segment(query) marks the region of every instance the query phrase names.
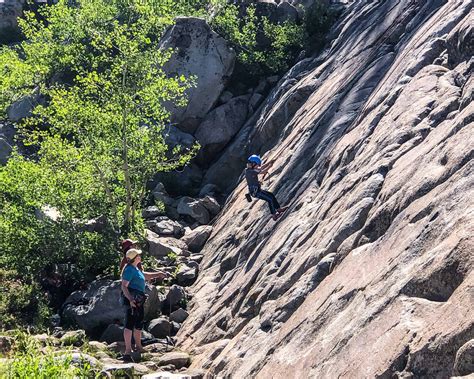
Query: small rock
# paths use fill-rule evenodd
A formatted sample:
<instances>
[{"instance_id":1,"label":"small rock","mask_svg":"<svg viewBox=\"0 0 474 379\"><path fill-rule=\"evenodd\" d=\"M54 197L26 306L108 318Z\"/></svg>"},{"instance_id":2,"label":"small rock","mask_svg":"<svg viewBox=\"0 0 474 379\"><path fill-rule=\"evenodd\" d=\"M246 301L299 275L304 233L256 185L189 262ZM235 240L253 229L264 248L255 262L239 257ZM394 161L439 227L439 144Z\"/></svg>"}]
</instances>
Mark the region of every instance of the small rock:
<instances>
[{"instance_id":1,"label":"small rock","mask_svg":"<svg viewBox=\"0 0 474 379\"><path fill-rule=\"evenodd\" d=\"M158 363L161 367L162 366L170 364L174 365L177 369L179 369L183 367L187 367L190 365L191 361L189 354L182 352L171 352L163 355L160 359Z\"/></svg>"},{"instance_id":2,"label":"small rock","mask_svg":"<svg viewBox=\"0 0 474 379\"><path fill-rule=\"evenodd\" d=\"M113 352L118 353L123 353L125 350L125 343L121 341L119 342L115 342L111 344L109 344L108 349Z\"/></svg>"},{"instance_id":3,"label":"small rock","mask_svg":"<svg viewBox=\"0 0 474 379\"><path fill-rule=\"evenodd\" d=\"M170 320L173 321L180 323L184 322L189 315L187 311L181 308L178 309L170 314Z\"/></svg>"},{"instance_id":4,"label":"small rock","mask_svg":"<svg viewBox=\"0 0 474 379\"><path fill-rule=\"evenodd\" d=\"M163 342L159 342L148 345L144 347L144 350L149 353L161 353L161 354L169 351L170 346L166 340L163 340Z\"/></svg>"},{"instance_id":5,"label":"small rock","mask_svg":"<svg viewBox=\"0 0 474 379\"><path fill-rule=\"evenodd\" d=\"M181 327L181 324L173 321L171 324L172 324L172 331L171 335L174 336L177 334Z\"/></svg>"},{"instance_id":6,"label":"small rock","mask_svg":"<svg viewBox=\"0 0 474 379\"><path fill-rule=\"evenodd\" d=\"M83 330L77 330L75 331L70 331L65 333L60 339L61 344L64 346L81 346L84 344L86 337L85 331Z\"/></svg>"},{"instance_id":7,"label":"small rock","mask_svg":"<svg viewBox=\"0 0 474 379\"><path fill-rule=\"evenodd\" d=\"M106 342L108 344L112 344L110 343L124 341L123 333L124 329L123 327L116 324L110 324L105 330L102 334L99 340L102 341Z\"/></svg>"},{"instance_id":8,"label":"small rock","mask_svg":"<svg viewBox=\"0 0 474 379\"><path fill-rule=\"evenodd\" d=\"M145 219L151 219L161 215L163 215L165 214L164 210L163 210L156 206L149 206L142 211L142 217Z\"/></svg>"},{"instance_id":9,"label":"small rock","mask_svg":"<svg viewBox=\"0 0 474 379\"><path fill-rule=\"evenodd\" d=\"M193 261L197 263L201 263L202 260L204 256L201 254L192 254L194 255L190 255L189 258L190 261Z\"/></svg>"},{"instance_id":10,"label":"small rock","mask_svg":"<svg viewBox=\"0 0 474 379\"><path fill-rule=\"evenodd\" d=\"M115 364L108 364L104 365L102 372L110 374L113 378L118 377L123 378L121 377L130 378L141 377L149 373L151 371L145 365L134 363L126 363L124 364L120 363Z\"/></svg>"},{"instance_id":11,"label":"small rock","mask_svg":"<svg viewBox=\"0 0 474 379\"><path fill-rule=\"evenodd\" d=\"M171 331L172 327L171 324L168 319L164 317L160 317L151 321L149 325L148 330L154 337L159 338L164 338L167 336L171 335Z\"/></svg>"},{"instance_id":12,"label":"small rock","mask_svg":"<svg viewBox=\"0 0 474 379\"><path fill-rule=\"evenodd\" d=\"M202 249L204 245L209 237L213 229L213 226L199 226L193 230L188 233L186 232L184 236L180 239L187 245L189 250L194 253L199 253Z\"/></svg>"},{"instance_id":13,"label":"small rock","mask_svg":"<svg viewBox=\"0 0 474 379\"><path fill-rule=\"evenodd\" d=\"M67 360L72 364L79 367L85 367L86 363L90 368L94 368L100 366L99 361L95 358L89 355L82 353L81 353L74 352L69 354L65 354L54 357L54 359L58 361Z\"/></svg>"}]
</instances>

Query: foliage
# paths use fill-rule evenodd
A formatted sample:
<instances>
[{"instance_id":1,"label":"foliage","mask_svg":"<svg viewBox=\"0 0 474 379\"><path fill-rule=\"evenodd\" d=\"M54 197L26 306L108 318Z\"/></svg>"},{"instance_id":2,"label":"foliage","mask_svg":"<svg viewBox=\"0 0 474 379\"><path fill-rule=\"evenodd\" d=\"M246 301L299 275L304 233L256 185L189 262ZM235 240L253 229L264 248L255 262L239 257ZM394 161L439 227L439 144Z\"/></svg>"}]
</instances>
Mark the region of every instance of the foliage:
<instances>
[{"instance_id":1,"label":"foliage","mask_svg":"<svg viewBox=\"0 0 474 379\"><path fill-rule=\"evenodd\" d=\"M47 305L47 299L42 291L37 284L26 281L14 271L7 271L0 268L0 330L21 326L35 325L39 329L45 326L50 316L50 311Z\"/></svg>"},{"instance_id":2,"label":"foliage","mask_svg":"<svg viewBox=\"0 0 474 379\"><path fill-rule=\"evenodd\" d=\"M250 75L257 76L279 73L287 69L294 60L298 51L302 48L304 40L304 27L294 22L287 21L283 23L272 23L265 17L257 18L253 4L247 7L243 16L239 18L239 8L231 3L220 7L216 15L211 21L211 25L236 47L238 54L238 59Z\"/></svg>"},{"instance_id":3,"label":"foliage","mask_svg":"<svg viewBox=\"0 0 474 379\"><path fill-rule=\"evenodd\" d=\"M338 16L338 12L324 4L323 1L315 1L305 12L304 19L305 31L307 36L306 41L307 50L313 51L321 49L324 43L325 37L331 27L334 23Z\"/></svg>"},{"instance_id":4,"label":"foliage","mask_svg":"<svg viewBox=\"0 0 474 379\"><path fill-rule=\"evenodd\" d=\"M41 344L27 333L20 333L16 335L15 347L9 359L0 363L0 376L13 379L24 379L31 378L46 379L89 378L98 377L91 368L89 363L84 360L81 362L72 364L72 354L71 350L63 350L60 354L55 354L51 347L42 348Z\"/></svg>"},{"instance_id":5,"label":"foliage","mask_svg":"<svg viewBox=\"0 0 474 379\"><path fill-rule=\"evenodd\" d=\"M36 106L32 116L21 124L24 142L37 147L39 160L53 170L61 170L66 182L73 183L69 178L78 178L86 193L100 190L99 209L104 211L114 229L127 233L134 229L139 218L138 211L144 198L146 182L158 171L169 170L185 164L195 152L175 149L170 153L163 139L162 130L169 115L163 106L164 102L174 102L181 105L185 104L184 92L192 83L184 77L168 77L162 68L171 53L159 50L157 38L169 21L152 6L139 1L114 0L116 1L94 0L82 3L80 7L70 7L65 0L53 6L43 7L40 12L47 24L28 13L20 23L27 40L16 47L4 48L0 56L5 71L0 83L4 108L13 101L37 88L48 102ZM86 204L79 197L78 202L49 205L56 207L67 216L74 214ZM60 189L64 193L75 190L61 183Z\"/></svg>"}]
</instances>

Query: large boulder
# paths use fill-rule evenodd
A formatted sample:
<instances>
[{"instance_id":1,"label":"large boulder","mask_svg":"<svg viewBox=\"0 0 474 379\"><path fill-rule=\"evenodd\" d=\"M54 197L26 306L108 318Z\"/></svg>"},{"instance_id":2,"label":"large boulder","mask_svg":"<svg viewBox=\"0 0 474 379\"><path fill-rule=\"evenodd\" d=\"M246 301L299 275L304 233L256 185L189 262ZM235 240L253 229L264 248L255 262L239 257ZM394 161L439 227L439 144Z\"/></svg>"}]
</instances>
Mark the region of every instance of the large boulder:
<instances>
[{"instance_id":1,"label":"large boulder","mask_svg":"<svg viewBox=\"0 0 474 379\"><path fill-rule=\"evenodd\" d=\"M159 235L150 230L146 230L146 234L145 238L148 243L149 247L149 251L151 255L158 258L162 257L166 257L168 254L172 253L180 255L187 250L187 245L182 241L174 238L166 237L159 237Z\"/></svg>"},{"instance_id":2,"label":"large boulder","mask_svg":"<svg viewBox=\"0 0 474 379\"><path fill-rule=\"evenodd\" d=\"M212 232L212 226L205 226L200 226L190 231L185 233L185 235L180 239L187 244L188 248L191 252L196 253L200 252L204 245L207 240Z\"/></svg>"},{"instance_id":3,"label":"large boulder","mask_svg":"<svg viewBox=\"0 0 474 379\"><path fill-rule=\"evenodd\" d=\"M8 1L0 1L0 41L7 40L7 41L11 38L11 34L19 33L17 19L21 15L23 8L24 0L10 0Z\"/></svg>"},{"instance_id":4,"label":"large boulder","mask_svg":"<svg viewBox=\"0 0 474 379\"><path fill-rule=\"evenodd\" d=\"M196 138L202 147L199 153L199 159L203 162L208 162L214 158L228 143L236 134L243 125L246 120L248 113L248 106L250 95L244 95L232 99L226 103L216 108L210 112L199 126L195 134Z\"/></svg>"},{"instance_id":5,"label":"large boulder","mask_svg":"<svg viewBox=\"0 0 474 379\"><path fill-rule=\"evenodd\" d=\"M97 280L92 282L87 290L74 291L66 300L63 306L63 319L66 319L76 324L87 332L97 332L98 330L123 319L124 317L124 308L120 305L119 301L121 290L121 280ZM146 290L148 297L145 307L145 319L149 320L158 315L161 307L161 303L158 291L156 287L147 285Z\"/></svg>"},{"instance_id":6,"label":"large boulder","mask_svg":"<svg viewBox=\"0 0 474 379\"><path fill-rule=\"evenodd\" d=\"M197 81L196 86L187 90L188 102L186 107L179 107L173 104L167 104L167 108L171 113L171 121L175 123L187 122L204 117L217 101L233 71L235 59L235 53L224 38L213 32L204 19L189 17L178 17L173 25L165 33L160 43L160 47L164 49L173 49L177 51L164 66L165 71L174 75L195 76Z\"/></svg>"},{"instance_id":7,"label":"large boulder","mask_svg":"<svg viewBox=\"0 0 474 379\"><path fill-rule=\"evenodd\" d=\"M188 197L182 197L179 202L177 208L178 213L181 215L189 216L201 224L205 224L209 223L210 219L210 215L208 211L204 205L198 200Z\"/></svg>"}]
</instances>

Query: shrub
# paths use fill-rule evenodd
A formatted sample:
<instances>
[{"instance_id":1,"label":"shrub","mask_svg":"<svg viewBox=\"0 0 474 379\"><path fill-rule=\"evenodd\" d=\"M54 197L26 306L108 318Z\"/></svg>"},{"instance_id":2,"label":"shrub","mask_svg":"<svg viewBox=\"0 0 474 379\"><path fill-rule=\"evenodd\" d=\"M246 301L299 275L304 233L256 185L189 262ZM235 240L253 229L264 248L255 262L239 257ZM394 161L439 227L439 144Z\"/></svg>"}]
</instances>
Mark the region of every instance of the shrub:
<instances>
[{"instance_id":1,"label":"shrub","mask_svg":"<svg viewBox=\"0 0 474 379\"><path fill-rule=\"evenodd\" d=\"M7 271L0 268L0 329L9 329L19 327L25 327L34 325L36 329L41 329L47 326L51 312L48 306L48 300L38 284L27 280L14 271Z\"/></svg>"},{"instance_id":2,"label":"shrub","mask_svg":"<svg viewBox=\"0 0 474 379\"><path fill-rule=\"evenodd\" d=\"M15 379L27 379L31 378L40 379L55 379L92 378L97 377L87 361L77 362L73 363L71 350L63 350L59 355L54 353L53 349L49 347L42 348L39 342L34 339L27 333L17 333L15 341L14 349L8 359L0 363L0 377Z\"/></svg>"}]
</instances>

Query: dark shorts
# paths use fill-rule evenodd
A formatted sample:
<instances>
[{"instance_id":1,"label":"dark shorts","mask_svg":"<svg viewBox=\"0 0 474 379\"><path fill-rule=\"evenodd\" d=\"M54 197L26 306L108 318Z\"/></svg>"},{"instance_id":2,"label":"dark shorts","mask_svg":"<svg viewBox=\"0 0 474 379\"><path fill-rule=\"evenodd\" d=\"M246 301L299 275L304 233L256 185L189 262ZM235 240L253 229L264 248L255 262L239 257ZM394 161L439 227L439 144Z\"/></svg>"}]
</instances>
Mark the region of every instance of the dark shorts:
<instances>
[{"instance_id":1,"label":"dark shorts","mask_svg":"<svg viewBox=\"0 0 474 379\"><path fill-rule=\"evenodd\" d=\"M144 294L135 291L129 288L130 293L136 300L137 307L131 307L130 303L127 298L123 296L123 304L125 308L125 315L124 326L126 329L133 330L133 329L142 330L143 329L144 311L144 306L146 298Z\"/></svg>"},{"instance_id":2,"label":"dark shorts","mask_svg":"<svg viewBox=\"0 0 474 379\"><path fill-rule=\"evenodd\" d=\"M143 305L138 307L133 308L129 306L126 309L124 324L124 328L131 330L135 329L138 330L142 330L143 328L144 312L144 307Z\"/></svg>"}]
</instances>

